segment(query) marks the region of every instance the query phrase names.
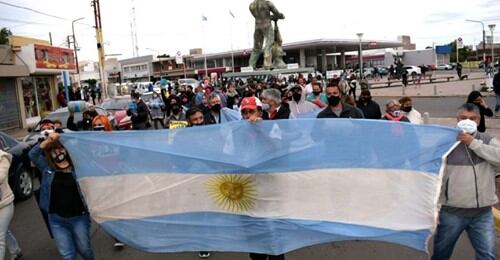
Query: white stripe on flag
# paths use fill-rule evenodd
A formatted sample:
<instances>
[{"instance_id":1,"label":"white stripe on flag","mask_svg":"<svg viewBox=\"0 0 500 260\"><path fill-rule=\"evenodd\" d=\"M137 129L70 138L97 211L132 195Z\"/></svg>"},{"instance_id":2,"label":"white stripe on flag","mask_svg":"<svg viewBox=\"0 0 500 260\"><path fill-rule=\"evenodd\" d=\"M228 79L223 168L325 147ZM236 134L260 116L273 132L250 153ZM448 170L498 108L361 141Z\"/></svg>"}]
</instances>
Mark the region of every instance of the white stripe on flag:
<instances>
[{"instance_id":1,"label":"white stripe on flag","mask_svg":"<svg viewBox=\"0 0 500 260\"><path fill-rule=\"evenodd\" d=\"M384 169L324 169L276 174L239 175L245 183L245 177L251 179L246 185L255 188L254 193L247 189L246 194L236 185L217 186L214 190L214 182L221 184L228 175L193 174L174 174L170 173L122 175L103 177L87 177L79 180L83 192L92 215L97 222L101 223L106 221L122 219L135 219L181 213L198 212L214 212L245 215L255 217L327 221L398 230L413 230L430 229L434 227L437 215L436 200L439 190L440 177L421 172ZM246 204L235 203L236 210L217 203L213 193L230 191L233 197L240 199L247 197Z\"/></svg>"}]
</instances>

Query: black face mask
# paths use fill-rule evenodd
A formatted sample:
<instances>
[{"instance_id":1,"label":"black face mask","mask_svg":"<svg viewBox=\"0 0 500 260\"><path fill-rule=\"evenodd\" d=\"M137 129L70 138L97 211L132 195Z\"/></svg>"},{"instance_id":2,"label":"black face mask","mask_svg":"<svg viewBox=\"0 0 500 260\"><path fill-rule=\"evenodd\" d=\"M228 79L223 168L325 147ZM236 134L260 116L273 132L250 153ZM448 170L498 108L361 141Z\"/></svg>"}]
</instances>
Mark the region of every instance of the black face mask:
<instances>
[{"instance_id":1,"label":"black face mask","mask_svg":"<svg viewBox=\"0 0 500 260\"><path fill-rule=\"evenodd\" d=\"M407 113L408 113L412 110L412 106L408 106L410 107L402 107L401 110Z\"/></svg>"},{"instance_id":2,"label":"black face mask","mask_svg":"<svg viewBox=\"0 0 500 260\"><path fill-rule=\"evenodd\" d=\"M367 102L367 103L371 101L372 98L369 96L361 96L360 99L361 102Z\"/></svg>"},{"instance_id":3,"label":"black face mask","mask_svg":"<svg viewBox=\"0 0 500 260\"><path fill-rule=\"evenodd\" d=\"M177 105L173 105L172 107L172 111L174 114L178 114L180 111L180 107Z\"/></svg>"},{"instance_id":4,"label":"black face mask","mask_svg":"<svg viewBox=\"0 0 500 260\"><path fill-rule=\"evenodd\" d=\"M292 101L292 96L289 96L287 97L288 101Z\"/></svg>"},{"instance_id":5,"label":"black face mask","mask_svg":"<svg viewBox=\"0 0 500 260\"><path fill-rule=\"evenodd\" d=\"M332 96L328 97L328 102L330 106L337 106L340 102L341 100L339 96Z\"/></svg>"},{"instance_id":6,"label":"black face mask","mask_svg":"<svg viewBox=\"0 0 500 260\"><path fill-rule=\"evenodd\" d=\"M302 95L301 93L293 93L293 100L298 103L301 99Z\"/></svg>"},{"instance_id":7,"label":"black face mask","mask_svg":"<svg viewBox=\"0 0 500 260\"><path fill-rule=\"evenodd\" d=\"M62 153L57 154L53 153L51 156L53 160L57 163L61 163L65 161L66 159L66 152L64 151L60 152Z\"/></svg>"},{"instance_id":8,"label":"black face mask","mask_svg":"<svg viewBox=\"0 0 500 260\"><path fill-rule=\"evenodd\" d=\"M316 96L318 96L323 92L319 91L315 91L312 93Z\"/></svg>"},{"instance_id":9,"label":"black face mask","mask_svg":"<svg viewBox=\"0 0 500 260\"><path fill-rule=\"evenodd\" d=\"M221 110L221 105L219 104L215 104L217 105L213 105L211 108L212 111L216 113L219 113Z\"/></svg>"},{"instance_id":10,"label":"black face mask","mask_svg":"<svg viewBox=\"0 0 500 260\"><path fill-rule=\"evenodd\" d=\"M105 127L103 126L97 126L93 128L93 131L105 131Z\"/></svg>"},{"instance_id":11,"label":"black face mask","mask_svg":"<svg viewBox=\"0 0 500 260\"><path fill-rule=\"evenodd\" d=\"M194 128L195 127L203 126L205 124L203 122L198 124L193 124Z\"/></svg>"}]
</instances>

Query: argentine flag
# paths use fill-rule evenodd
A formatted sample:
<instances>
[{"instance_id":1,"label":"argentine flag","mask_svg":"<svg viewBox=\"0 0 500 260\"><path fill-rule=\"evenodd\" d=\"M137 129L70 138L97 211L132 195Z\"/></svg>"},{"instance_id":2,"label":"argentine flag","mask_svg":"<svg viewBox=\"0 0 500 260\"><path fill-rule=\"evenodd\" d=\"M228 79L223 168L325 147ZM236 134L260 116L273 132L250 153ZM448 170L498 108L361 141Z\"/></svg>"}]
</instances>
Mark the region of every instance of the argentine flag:
<instances>
[{"instance_id":1,"label":"argentine flag","mask_svg":"<svg viewBox=\"0 0 500 260\"><path fill-rule=\"evenodd\" d=\"M425 251L428 240L436 227L444 158L456 143L457 129L383 121L338 119L299 119L293 120L264 121L253 124L241 120L220 125L160 131L90 132L67 133L60 136L73 161L79 184L93 219L117 239L135 248L150 252L213 251L251 252L271 254L281 254L303 247L327 242L347 240L372 240L390 242Z\"/></svg>"}]
</instances>

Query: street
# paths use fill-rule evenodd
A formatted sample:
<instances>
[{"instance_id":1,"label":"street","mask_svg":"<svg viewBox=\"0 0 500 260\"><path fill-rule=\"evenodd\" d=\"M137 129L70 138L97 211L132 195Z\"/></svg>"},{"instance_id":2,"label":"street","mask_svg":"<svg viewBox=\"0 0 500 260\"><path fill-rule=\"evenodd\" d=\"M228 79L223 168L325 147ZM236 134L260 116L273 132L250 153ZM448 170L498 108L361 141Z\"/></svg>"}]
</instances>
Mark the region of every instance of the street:
<instances>
[{"instance_id":1,"label":"street","mask_svg":"<svg viewBox=\"0 0 500 260\"><path fill-rule=\"evenodd\" d=\"M303 260L318 259L343 259L347 260L360 259L427 259L428 256L424 253L402 246L378 242L358 241L345 241L312 246L293 251L286 255L287 259ZM15 215L11 223L11 229L18 240L26 259L57 259L58 255L54 243L50 237L34 198L15 204ZM146 253L127 247L119 251L114 250L113 241L100 227L93 223L92 230L92 242L96 259L176 259L180 260L199 259L196 252L185 253L172 253L158 254ZM463 234L455 248L453 260L466 260L473 259L473 252L467 237ZM248 254L244 253L214 253L209 259L231 260L242 259L249 259ZM500 246L498 238L500 234L497 233L497 256L500 256ZM431 245L428 250L433 250ZM169 232L166 230L158 232Z\"/></svg>"}]
</instances>

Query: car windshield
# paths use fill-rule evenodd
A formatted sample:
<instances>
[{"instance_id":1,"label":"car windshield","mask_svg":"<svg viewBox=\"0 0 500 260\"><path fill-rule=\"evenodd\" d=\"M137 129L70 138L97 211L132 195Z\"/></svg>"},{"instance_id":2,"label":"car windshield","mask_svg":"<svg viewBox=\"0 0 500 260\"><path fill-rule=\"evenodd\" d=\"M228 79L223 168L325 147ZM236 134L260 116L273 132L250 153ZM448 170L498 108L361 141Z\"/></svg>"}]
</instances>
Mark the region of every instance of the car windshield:
<instances>
[{"instance_id":1,"label":"car windshield","mask_svg":"<svg viewBox=\"0 0 500 260\"><path fill-rule=\"evenodd\" d=\"M130 101L130 99L109 99L111 100L106 100L102 105L103 108L107 110L111 110L115 111L119 110L123 110L127 108L128 104Z\"/></svg>"}]
</instances>

